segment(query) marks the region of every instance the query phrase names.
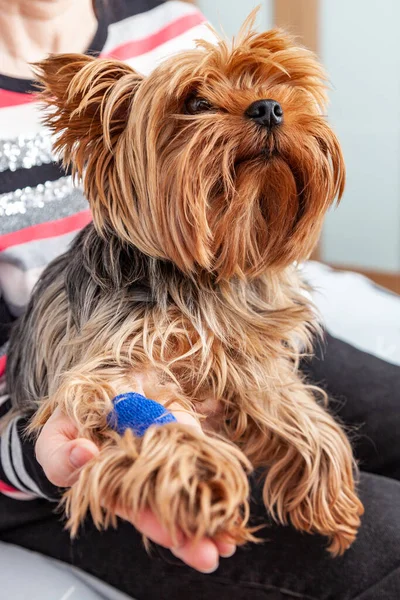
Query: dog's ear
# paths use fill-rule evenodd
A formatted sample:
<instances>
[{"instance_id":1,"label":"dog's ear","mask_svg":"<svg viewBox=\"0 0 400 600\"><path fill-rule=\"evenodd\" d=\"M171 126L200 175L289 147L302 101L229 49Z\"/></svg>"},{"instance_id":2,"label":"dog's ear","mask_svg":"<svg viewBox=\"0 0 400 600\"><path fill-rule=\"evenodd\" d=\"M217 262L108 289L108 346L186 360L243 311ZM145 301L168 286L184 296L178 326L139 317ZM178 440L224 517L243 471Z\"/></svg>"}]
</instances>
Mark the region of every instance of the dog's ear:
<instances>
[{"instance_id":1,"label":"dog's ear","mask_svg":"<svg viewBox=\"0 0 400 600\"><path fill-rule=\"evenodd\" d=\"M90 203L95 224L101 229L106 221L110 222L109 213L110 196L115 195L114 184L117 179L115 166L118 145L122 140L129 118L131 105L144 77L127 65L119 61L107 59L99 59L79 54L62 54L51 56L34 67L41 89L40 98L48 107L44 121L55 134L54 147L61 154L65 166L71 166L73 174L83 179L85 194Z\"/></svg>"},{"instance_id":2,"label":"dog's ear","mask_svg":"<svg viewBox=\"0 0 400 600\"><path fill-rule=\"evenodd\" d=\"M112 167L114 150L126 127L132 101L144 77L125 64L115 60L99 59L79 54L62 54L52 56L34 66L41 89L40 98L49 108L44 119L45 124L49 126L55 135L54 149L62 154L64 165L72 167L73 173L80 177L84 174L85 191L89 200L93 201L94 179L99 183L99 165L103 165L102 172L102 190L106 184L107 173Z\"/></svg>"},{"instance_id":3,"label":"dog's ear","mask_svg":"<svg viewBox=\"0 0 400 600\"><path fill-rule=\"evenodd\" d=\"M71 163L79 175L101 145L111 150L126 126L130 105L135 93L143 78L129 66L116 60L100 59L78 54L63 54L52 56L34 66L41 89L40 97L50 108L44 120L56 135L55 149L61 151L66 165Z\"/></svg>"}]
</instances>

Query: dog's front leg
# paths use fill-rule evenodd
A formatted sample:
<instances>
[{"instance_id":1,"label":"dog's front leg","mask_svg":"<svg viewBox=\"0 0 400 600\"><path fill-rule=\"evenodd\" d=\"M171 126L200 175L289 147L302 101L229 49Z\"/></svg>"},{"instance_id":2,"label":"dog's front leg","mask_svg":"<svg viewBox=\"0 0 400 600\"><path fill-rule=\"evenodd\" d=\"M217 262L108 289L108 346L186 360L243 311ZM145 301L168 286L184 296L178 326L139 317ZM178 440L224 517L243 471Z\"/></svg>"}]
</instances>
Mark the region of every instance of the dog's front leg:
<instances>
[{"instance_id":1,"label":"dog's front leg","mask_svg":"<svg viewBox=\"0 0 400 600\"><path fill-rule=\"evenodd\" d=\"M267 465L267 470L263 494L266 507L278 522L285 524L289 522L299 530L324 535L330 540L329 550L334 555L342 554L355 540L363 511L363 507L357 495L355 476L355 463L350 443L341 426L317 400L315 393L316 389L305 385L299 380L284 388L271 400L262 417L257 422L259 437L264 438L264 447L256 441L257 435L249 439L246 453L255 465ZM257 457L252 451L252 447L256 449Z\"/></svg>"},{"instance_id":2,"label":"dog's front leg","mask_svg":"<svg viewBox=\"0 0 400 600\"><path fill-rule=\"evenodd\" d=\"M238 544L253 538L246 525L248 514L248 484L247 475L250 465L240 450L233 445L204 433L198 418L184 398L175 398L173 386L155 386L132 374L122 374L120 369L111 367L86 370L78 365L66 375L58 390L41 405L32 422L31 431L37 430L49 417L57 405L77 423L79 435L90 438L100 446L100 453L82 469L79 479L63 496L71 535L76 534L81 522L89 511L98 529L116 523L117 514L127 516L133 522L139 522L142 511L150 509L175 541L182 534L188 538L215 537L226 533ZM133 391L143 394L168 407L176 418L176 422L152 426L140 437L128 428L122 436L110 426L110 415L113 409L112 399L116 394Z\"/></svg>"}]
</instances>

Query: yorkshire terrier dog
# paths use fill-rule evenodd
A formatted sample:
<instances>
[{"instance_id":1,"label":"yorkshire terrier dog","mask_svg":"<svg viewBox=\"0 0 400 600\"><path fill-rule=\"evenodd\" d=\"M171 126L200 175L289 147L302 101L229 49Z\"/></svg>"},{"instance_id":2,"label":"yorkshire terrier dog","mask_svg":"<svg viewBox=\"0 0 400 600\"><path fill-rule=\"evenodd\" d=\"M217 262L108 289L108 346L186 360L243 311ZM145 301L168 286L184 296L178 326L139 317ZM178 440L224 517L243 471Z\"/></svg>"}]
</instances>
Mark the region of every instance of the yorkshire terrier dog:
<instances>
[{"instance_id":1,"label":"yorkshire terrier dog","mask_svg":"<svg viewBox=\"0 0 400 600\"><path fill-rule=\"evenodd\" d=\"M317 241L325 211L343 192L345 172L339 143L324 117L325 74L313 55L279 30L256 34L251 17L234 43L198 41L197 48L171 57L145 78L124 63L75 54L52 56L36 67L48 109L46 121L55 135L55 147L83 184L94 220L80 233L70 249L47 268L35 288L28 310L14 330L9 352L8 381L16 410L35 410L30 431L37 432L58 406L77 423L79 434L95 441L102 450L82 471L78 482L65 492L64 501L73 535L88 511L99 528L115 523L116 508L132 515L150 508L174 538L179 531L189 537L229 535L238 545L255 538L248 524L249 471L255 467L265 473L263 495L266 508L277 522L328 537L331 554L341 554L355 539L363 508L356 494L352 448L343 430L326 409L324 392L306 383L298 368L300 356L309 351L319 323L295 264L308 257ZM141 438L128 429L122 436L109 425L114 396L131 391L141 393L187 419L150 427Z\"/></svg>"}]
</instances>

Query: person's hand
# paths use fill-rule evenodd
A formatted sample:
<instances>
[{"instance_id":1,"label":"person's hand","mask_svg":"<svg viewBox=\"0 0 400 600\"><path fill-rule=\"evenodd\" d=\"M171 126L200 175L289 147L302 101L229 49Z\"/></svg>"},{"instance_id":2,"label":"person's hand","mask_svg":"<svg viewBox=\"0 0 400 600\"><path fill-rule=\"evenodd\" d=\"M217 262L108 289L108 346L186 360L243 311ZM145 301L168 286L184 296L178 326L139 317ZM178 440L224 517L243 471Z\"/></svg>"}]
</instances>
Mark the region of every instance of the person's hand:
<instances>
[{"instance_id":1,"label":"person's hand","mask_svg":"<svg viewBox=\"0 0 400 600\"><path fill-rule=\"evenodd\" d=\"M50 482L60 487L69 487L78 479L80 469L89 461L98 454L99 450L94 443L86 439L77 437L77 430L72 420L62 414L58 408L45 424L38 438L36 445L36 457ZM204 538L196 543L190 540L182 540L180 547L175 547L171 538L150 511L145 511L134 522L129 515L118 515L134 524L137 530L154 542L166 548L188 565L202 572L213 572L218 566L220 557L228 557L233 555L236 549L235 545L228 541L214 540ZM184 420L176 414L177 418L181 421Z\"/></svg>"}]
</instances>

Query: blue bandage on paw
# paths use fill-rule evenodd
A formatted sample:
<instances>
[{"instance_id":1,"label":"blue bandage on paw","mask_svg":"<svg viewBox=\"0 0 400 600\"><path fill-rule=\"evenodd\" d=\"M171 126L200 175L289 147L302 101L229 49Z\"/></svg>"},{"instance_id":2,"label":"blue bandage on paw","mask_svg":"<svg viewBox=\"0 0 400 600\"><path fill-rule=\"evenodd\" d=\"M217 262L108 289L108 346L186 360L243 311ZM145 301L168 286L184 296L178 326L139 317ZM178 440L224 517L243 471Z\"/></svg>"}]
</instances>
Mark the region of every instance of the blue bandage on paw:
<instances>
[{"instance_id":1,"label":"blue bandage on paw","mask_svg":"<svg viewBox=\"0 0 400 600\"><path fill-rule=\"evenodd\" d=\"M176 418L163 406L157 402L137 393L131 392L116 396L113 400L114 409L108 416L108 423L111 428L115 430L121 435L128 429L132 429L136 436L142 437L151 425L163 425L168 423L177 422Z\"/></svg>"}]
</instances>

